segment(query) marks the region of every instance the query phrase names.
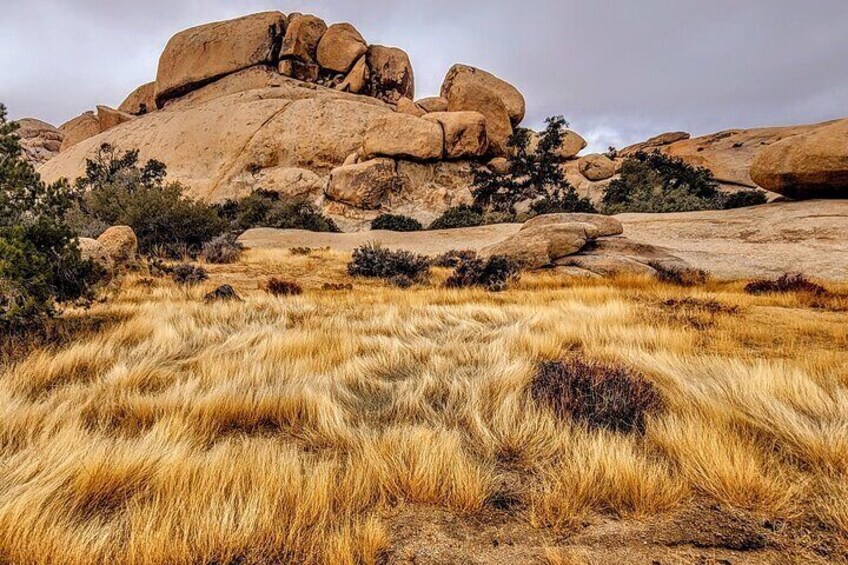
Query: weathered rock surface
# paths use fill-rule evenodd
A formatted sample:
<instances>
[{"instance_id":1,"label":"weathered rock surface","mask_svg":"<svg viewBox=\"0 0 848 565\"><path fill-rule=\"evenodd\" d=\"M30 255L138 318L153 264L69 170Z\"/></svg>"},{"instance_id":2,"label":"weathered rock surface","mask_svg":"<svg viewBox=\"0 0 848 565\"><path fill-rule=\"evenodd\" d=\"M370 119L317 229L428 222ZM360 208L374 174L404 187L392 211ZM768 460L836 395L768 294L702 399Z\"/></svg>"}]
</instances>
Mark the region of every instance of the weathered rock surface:
<instances>
[{"instance_id":1,"label":"weathered rock surface","mask_svg":"<svg viewBox=\"0 0 848 565\"><path fill-rule=\"evenodd\" d=\"M427 112L425 111L413 101L408 98L400 98L397 103L397 109L398 113L410 115L416 117L423 117Z\"/></svg>"},{"instance_id":2,"label":"weathered rock surface","mask_svg":"<svg viewBox=\"0 0 848 565\"><path fill-rule=\"evenodd\" d=\"M402 50L398 48L373 45L368 48L366 56L370 79L370 95L387 102L395 104L400 98L405 97L414 100L415 86L413 70L408 55Z\"/></svg>"},{"instance_id":3,"label":"weathered rock surface","mask_svg":"<svg viewBox=\"0 0 848 565\"><path fill-rule=\"evenodd\" d=\"M563 158L567 160L572 159L589 144L582 136L571 130L564 130L562 142L556 153ZM537 150L541 136L538 132L530 131L527 148L527 152L531 154Z\"/></svg>"},{"instance_id":4,"label":"weathered rock surface","mask_svg":"<svg viewBox=\"0 0 848 565\"><path fill-rule=\"evenodd\" d=\"M370 78L370 72L367 63L367 58L363 56L359 58L350 71L340 84L336 86L336 90L358 94L359 93L364 93L369 82Z\"/></svg>"},{"instance_id":5,"label":"weathered rock surface","mask_svg":"<svg viewBox=\"0 0 848 565\"><path fill-rule=\"evenodd\" d=\"M424 115L424 119L438 123L443 131L444 141L444 157L451 159L464 158L475 158L484 156L488 149L488 139L486 129L486 121L484 116L477 112L435 112Z\"/></svg>"},{"instance_id":6,"label":"weathered rock surface","mask_svg":"<svg viewBox=\"0 0 848 565\"><path fill-rule=\"evenodd\" d=\"M583 223L592 224L598 231L598 237L608 237L622 234L624 229L620 221L613 217L600 214L578 213L557 213L537 216L525 222L521 227L521 231L533 228L547 225L569 223Z\"/></svg>"},{"instance_id":7,"label":"weathered rock surface","mask_svg":"<svg viewBox=\"0 0 848 565\"><path fill-rule=\"evenodd\" d=\"M503 255L513 259L529 269L536 269L551 265L559 259L576 253L590 241L596 238L599 233L595 225L584 223L559 223L535 226L519 232L500 242L482 249L480 253L483 257L489 257L495 255Z\"/></svg>"},{"instance_id":8,"label":"weathered rock surface","mask_svg":"<svg viewBox=\"0 0 848 565\"><path fill-rule=\"evenodd\" d=\"M600 154L591 154L581 158L578 165L580 173L587 179L591 181L601 181L609 179L615 175L616 170L616 166L615 162L604 155Z\"/></svg>"},{"instance_id":9,"label":"weathered rock surface","mask_svg":"<svg viewBox=\"0 0 848 565\"><path fill-rule=\"evenodd\" d=\"M624 237L598 239L589 243L577 254L556 260L554 265L566 267L577 267L601 276L638 275L657 276L657 267L685 273L693 270L687 262L656 246L634 242Z\"/></svg>"},{"instance_id":10,"label":"weathered rock surface","mask_svg":"<svg viewBox=\"0 0 848 565\"><path fill-rule=\"evenodd\" d=\"M363 145L363 153L366 158L376 156L385 156L423 160L435 160L441 158L444 150L444 140L442 130L438 123L401 113L389 113L378 117L372 122L366 133Z\"/></svg>"},{"instance_id":11,"label":"weathered rock surface","mask_svg":"<svg viewBox=\"0 0 848 565\"><path fill-rule=\"evenodd\" d=\"M658 149L679 141L683 141L691 138L690 134L686 132L668 132L652 137L645 141L627 147L619 151L619 156L624 157L631 156L639 152L651 152Z\"/></svg>"},{"instance_id":12,"label":"weathered rock surface","mask_svg":"<svg viewBox=\"0 0 848 565\"><path fill-rule=\"evenodd\" d=\"M441 96L450 101L454 89L464 84L473 84L491 90L503 103L511 120L512 125L517 125L523 120L526 109L525 99L518 89L507 82L486 71L466 65L456 64L448 71L441 88Z\"/></svg>"},{"instance_id":13,"label":"weathered rock surface","mask_svg":"<svg viewBox=\"0 0 848 565\"><path fill-rule=\"evenodd\" d=\"M96 239L86 238L78 238L78 244L80 251L81 259L85 261L91 260L102 268L104 272L106 280L110 279L114 273L115 263L103 244Z\"/></svg>"},{"instance_id":14,"label":"weathered rock surface","mask_svg":"<svg viewBox=\"0 0 848 565\"><path fill-rule=\"evenodd\" d=\"M264 12L232 20L201 25L178 33L169 41L159 60L156 83L156 103L160 108L169 100L180 96L196 88L229 74L259 64L275 64L281 48L287 22L286 18L281 12Z\"/></svg>"},{"instance_id":15,"label":"weathered rock surface","mask_svg":"<svg viewBox=\"0 0 848 565\"><path fill-rule=\"evenodd\" d=\"M151 82L142 85L128 95L124 102L119 106L118 110L127 114L142 115L156 110L155 96L156 86L156 82Z\"/></svg>"},{"instance_id":16,"label":"weathered rock surface","mask_svg":"<svg viewBox=\"0 0 848 565\"><path fill-rule=\"evenodd\" d=\"M100 131L102 132L108 130L121 124L135 119L135 116L109 107L100 105L101 106L97 106L97 119L100 125Z\"/></svg>"},{"instance_id":17,"label":"weathered rock surface","mask_svg":"<svg viewBox=\"0 0 848 565\"><path fill-rule=\"evenodd\" d=\"M296 59L304 63L316 63L318 47L324 34L328 28L325 21L313 15L298 14L290 16L286 30L280 55L284 59Z\"/></svg>"},{"instance_id":18,"label":"weathered rock surface","mask_svg":"<svg viewBox=\"0 0 848 565\"><path fill-rule=\"evenodd\" d=\"M19 138L24 157L32 166L37 166L49 160L59 153L62 145L63 135L59 129L45 122L32 118L24 118L16 121L18 128L16 132Z\"/></svg>"},{"instance_id":19,"label":"weathered rock surface","mask_svg":"<svg viewBox=\"0 0 848 565\"><path fill-rule=\"evenodd\" d=\"M364 209L378 209L388 192L395 190L398 182L396 163L391 159L374 159L366 162L335 168L330 175L329 182L326 193L329 198L352 206Z\"/></svg>"},{"instance_id":20,"label":"weathered rock surface","mask_svg":"<svg viewBox=\"0 0 848 565\"><path fill-rule=\"evenodd\" d=\"M63 136L63 139L60 151L63 152L83 141L95 136L101 132L101 127L99 121L93 112L86 112L64 124L59 128Z\"/></svg>"},{"instance_id":21,"label":"weathered rock surface","mask_svg":"<svg viewBox=\"0 0 848 565\"><path fill-rule=\"evenodd\" d=\"M317 52L317 61L323 68L340 73L347 73L352 67L367 51L367 45L361 34L350 23L340 23L329 26L319 42Z\"/></svg>"},{"instance_id":22,"label":"weathered rock surface","mask_svg":"<svg viewBox=\"0 0 848 565\"><path fill-rule=\"evenodd\" d=\"M762 150L754 159L751 170L752 180L761 187L794 199L827 198L848 198L848 119L840 121L816 128L809 132L779 141Z\"/></svg>"},{"instance_id":23,"label":"weathered rock surface","mask_svg":"<svg viewBox=\"0 0 848 565\"><path fill-rule=\"evenodd\" d=\"M427 113L444 112L448 111L448 102L445 98L439 97L428 97L416 101L416 104Z\"/></svg>"},{"instance_id":24,"label":"weathered rock surface","mask_svg":"<svg viewBox=\"0 0 848 565\"><path fill-rule=\"evenodd\" d=\"M130 265L135 263L137 259L138 247L138 241L135 233L129 226L114 226L109 228L96 239L103 247L117 266L121 267Z\"/></svg>"},{"instance_id":25,"label":"weathered rock surface","mask_svg":"<svg viewBox=\"0 0 848 565\"><path fill-rule=\"evenodd\" d=\"M449 112L471 111L478 112L485 117L487 134L489 142L490 152L493 156L505 156L508 152L508 141L513 131L508 111L501 97L496 94L492 89L472 81L463 81L450 87L448 95Z\"/></svg>"}]
</instances>

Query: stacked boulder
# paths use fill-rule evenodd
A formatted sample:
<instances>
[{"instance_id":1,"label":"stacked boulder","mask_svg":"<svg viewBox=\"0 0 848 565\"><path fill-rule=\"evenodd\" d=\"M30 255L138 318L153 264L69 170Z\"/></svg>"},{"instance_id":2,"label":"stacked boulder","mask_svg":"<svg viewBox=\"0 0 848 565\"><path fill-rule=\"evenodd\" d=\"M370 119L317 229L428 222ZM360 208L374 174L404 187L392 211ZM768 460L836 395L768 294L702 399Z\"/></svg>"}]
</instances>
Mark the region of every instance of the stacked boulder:
<instances>
[{"instance_id":1,"label":"stacked boulder","mask_svg":"<svg viewBox=\"0 0 848 565\"><path fill-rule=\"evenodd\" d=\"M102 268L107 280L112 277L116 269L125 269L134 266L138 259L138 243L137 236L129 226L113 226L102 233L97 239L87 238L79 238L78 243L83 260L91 260Z\"/></svg>"},{"instance_id":2,"label":"stacked boulder","mask_svg":"<svg viewBox=\"0 0 848 565\"><path fill-rule=\"evenodd\" d=\"M19 136L24 159L33 166L37 166L49 160L59 153L62 145L63 135L60 130L45 122L32 118L17 119L18 128L15 133Z\"/></svg>"},{"instance_id":3,"label":"stacked boulder","mask_svg":"<svg viewBox=\"0 0 848 565\"><path fill-rule=\"evenodd\" d=\"M123 123L133 120L137 116L102 105L97 107L96 112L88 111L64 124L59 129L64 137L59 152L64 152L78 143L115 127Z\"/></svg>"},{"instance_id":4,"label":"stacked boulder","mask_svg":"<svg viewBox=\"0 0 848 565\"><path fill-rule=\"evenodd\" d=\"M553 268L562 274L591 277L596 276L641 275L658 276L660 271L674 271L683 275L696 272L686 262L658 247L636 243L622 236L624 230L621 223L613 217L594 214L572 213L561 213L537 216L526 222L516 234L481 250L481 256L505 255L519 262L524 268L531 269Z\"/></svg>"}]
</instances>

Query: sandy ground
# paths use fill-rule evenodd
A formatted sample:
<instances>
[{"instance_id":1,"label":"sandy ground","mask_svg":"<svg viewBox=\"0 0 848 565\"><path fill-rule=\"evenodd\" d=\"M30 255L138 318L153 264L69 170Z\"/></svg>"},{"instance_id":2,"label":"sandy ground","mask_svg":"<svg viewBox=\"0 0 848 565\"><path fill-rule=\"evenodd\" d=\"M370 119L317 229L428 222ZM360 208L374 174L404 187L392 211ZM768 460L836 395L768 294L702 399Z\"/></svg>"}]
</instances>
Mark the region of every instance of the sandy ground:
<instances>
[{"instance_id":1,"label":"sandy ground","mask_svg":"<svg viewBox=\"0 0 848 565\"><path fill-rule=\"evenodd\" d=\"M734 210L663 214L625 214L617 216L625 226L625 236L635 241L659 246L720 278L738 278L778 275L785 272L802 272L818 278L843 281L848 279L848 200L820 200L816 201L774 203L761 206ZM372 231L339 234L313 233L300 230L254 229L244 233L240 240L249 248L327 247L347 252L367 242L378 242L389 248L402 249L429 255L439 254L452 249L478 249L503 239L518 231L520 224L503 224L481 227L407 233Z\"/></svg>"}]
</instances>

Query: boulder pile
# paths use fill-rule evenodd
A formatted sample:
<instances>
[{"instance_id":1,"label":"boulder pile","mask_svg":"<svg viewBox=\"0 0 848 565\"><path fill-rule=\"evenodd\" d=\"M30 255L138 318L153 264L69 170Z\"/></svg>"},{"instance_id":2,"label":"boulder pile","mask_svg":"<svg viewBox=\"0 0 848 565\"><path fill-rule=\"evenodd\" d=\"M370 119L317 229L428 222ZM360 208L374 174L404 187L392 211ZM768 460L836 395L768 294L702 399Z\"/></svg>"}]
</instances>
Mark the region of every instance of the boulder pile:
<instances>
[{"instance_id":1,"label":"boulder pile","mask_svg":"<svg viewBox=\"0 0 848 565\"><path fill-rule=\"evenodd\" d=\"M33 166L37 166L49 160L59 153L64 136L60 130L40 120L32 118L25 118L17 121L18 127L16 134L19 136L24 158Z\"/></svg>"}]
</instances>

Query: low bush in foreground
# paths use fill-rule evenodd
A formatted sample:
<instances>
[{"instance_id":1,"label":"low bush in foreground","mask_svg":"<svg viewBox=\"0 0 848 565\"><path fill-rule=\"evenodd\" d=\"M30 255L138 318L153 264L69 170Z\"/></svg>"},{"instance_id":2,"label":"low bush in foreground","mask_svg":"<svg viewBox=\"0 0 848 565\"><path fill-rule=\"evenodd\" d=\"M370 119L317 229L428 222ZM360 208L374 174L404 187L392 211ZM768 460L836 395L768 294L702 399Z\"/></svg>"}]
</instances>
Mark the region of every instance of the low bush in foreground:
<instances>
[{"instance_id":1,"label":"low bush in foreground","mask_svg":"<svg viewBox=\"0 0 848 565\"><path fill-rule=\"evenodd\" d=\"M753 281L747 284L744 290L749 294L757 295L771 293L789 293L794 292L811 294L817 296L823 296L829 294L826 288L809 280L802 274L787 274L773 280L764 279Z\"/></svg>"},{"instance_id":2,"label":"low bush in foreground","mask_svg":"<svg viewBox=\"0 0 848 565\"><path fill-rule=\"evenodd\" d=\"M445 287L454 288L480 286L490 291L499 292L504 290L512 283L517 281L520 277L520 267L515 261L507 257L495 255L486 260L475 257L461 259L454 272L445 282Z\"/></svg>"},{"instance_id":3,"label":"low bush in foreground","mask_svg":"<svg viewBox=\"0 0 848 565\"><path fill-rule=\"evenodd\" d=\"M626 367L596 362L587 362L577 358L564 361L542 363L538 369L531 386L532 397L538 402L550 408L561 418L569 418L592 429L601 428L619 432L644 432L648 415L662 408L662 400L654 386L640 375L630 372Z\"/></svg>"},{"instance_id":4,"label":"low bush in foreground","mask_svg":"<svg viewBox=\"0 0 848 565\"><path fill-rule=\"evenodd\" d=\"M428 258L406 251L393 251L374 244L367 244L357 248L353 251L352 258L347 268L349 274L353 276L371 278L380 278L389 280L399 276L403 276L414 282L421 282L429 276L430 263Z\"/></svg>"},{"instance_id":5,"label":"low bush in foreground","mask_svg":"<svg viewBox=\"0 0 848 565\"><path fill-rule=\"evenodd\" d=\"M231 233L221 235L204 244L202 250L202 256L206 262L214 264L230 264L238 261L244 249L243 245L239 242L236 235Z\"/></svg>"},{"instance_id":6,"label":"low bush in foreground","mask_svg":"<svg viewBox=\"0 0 848 565\"><path fill-rule=\"evenodd\" d=\"M188 263L183 263L172 267L169 269L173 281L179 285L190 286L198 284L208 279L208 275L205 269L201 266Z\"/></svg>"},{"instance_id":7,"label":"low bush in foreground","mask_svg":"<svg viewBox=\"0 0 848 565\"><path fill-rule=\"evenodd\" d=\"M267 281L265 288L267 292L275 296L294 296L302 294L303 290L300 284L294 281L273 277Z\"/></svg>"},{"instance_id":8,"label":"low bush in foreground","mask_svg":"<svg viewBox=\"0 0 848 565\"><path fill-rule=\"evenodd\" d=\"M424 228L421 223L413 218L403 215L383 214L372 220L371 227L372 230L383 230L399 232L409 232L420 231Z\"/></svg>"}]
</instances>

